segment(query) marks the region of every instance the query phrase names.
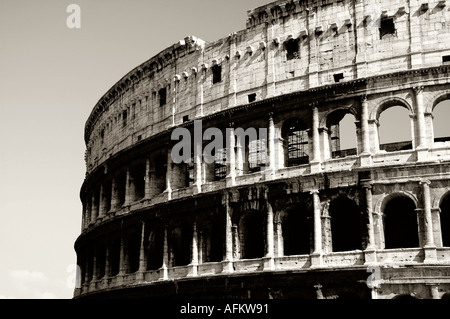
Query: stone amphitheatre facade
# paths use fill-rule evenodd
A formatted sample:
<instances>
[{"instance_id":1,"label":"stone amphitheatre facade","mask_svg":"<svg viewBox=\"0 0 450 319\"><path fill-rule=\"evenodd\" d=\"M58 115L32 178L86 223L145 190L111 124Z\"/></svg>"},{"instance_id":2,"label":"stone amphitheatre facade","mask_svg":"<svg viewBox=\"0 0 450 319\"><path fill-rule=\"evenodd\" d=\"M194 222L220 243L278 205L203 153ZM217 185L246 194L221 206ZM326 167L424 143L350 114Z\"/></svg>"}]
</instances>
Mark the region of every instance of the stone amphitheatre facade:
<instances>
[{"instance_id":1,"label":"stone amphitheatre facade","mask_svg":"<svg viewBox=\"0 0 450 319\"><path fill-rule=\"evenodd\" d=\"M249 11L245 29L209 44L190 35L129 72L104 95L95 106L85 125L86 175L80 194L83 206L81 234L74 243L82 281L73 294L75 298L153 297L228 298L288 298L317 299L344 298L385 299L402 297L435 299L448 298L450 291L450 138L434 136L435 111L450 99L450 2L433 0L387 1L363 0L303 0L299 1L277 1ZM223 149L217 149L214 163L203 161L202 151L211 141L203 138L188 163L174 163L172 131L182 127L194 134L194 126L201 121L202 129L219 128L223 133ZM404 110L411 140L381 143L381 131L392 129L383 125L383 113L395 107ZM226 128L267 128L267 134L260 134L256 140L239 139ZM355 146L343 150L342 123L347 116L354 120L349 131Z\"/></svg>"}]
</instances>

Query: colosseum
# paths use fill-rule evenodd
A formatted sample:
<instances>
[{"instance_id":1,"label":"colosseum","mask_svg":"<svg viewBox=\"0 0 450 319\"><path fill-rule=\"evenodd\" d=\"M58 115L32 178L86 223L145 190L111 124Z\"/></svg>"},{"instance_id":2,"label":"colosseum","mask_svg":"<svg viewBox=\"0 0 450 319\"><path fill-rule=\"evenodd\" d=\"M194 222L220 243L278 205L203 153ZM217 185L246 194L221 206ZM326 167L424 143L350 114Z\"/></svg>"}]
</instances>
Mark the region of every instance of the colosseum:
<instances>
[{"instance_id":1,"label":"colosseum","mask_svg":"<svg viewBox=\"0 0 450 319\"><path fill-rule=\"evenodd\" d=\"M436 135L437 110L450 107L450 5L446 0L308 0L292 1L280 0L249 11L245 29L211 43L191 35L179 41L129 72L104 94L94 107L84 127L86 174L80 193L83 208L81 232L74 244L82 282L74 291L74 299L131 298L341 299L446 299L450 297L450 129L444 137ZM409 127L386 125L384 115L392 109L400 110ZM192 147L182 155L189 160L177 161L173 153L180 143ZM406 132L410 139L385 143L380 136L388 131L391 138ZM191 139L180 141L174 132L188 132ZM206 161L207 154L213 154L213 160Z\"/></svg>"}]
</instances>

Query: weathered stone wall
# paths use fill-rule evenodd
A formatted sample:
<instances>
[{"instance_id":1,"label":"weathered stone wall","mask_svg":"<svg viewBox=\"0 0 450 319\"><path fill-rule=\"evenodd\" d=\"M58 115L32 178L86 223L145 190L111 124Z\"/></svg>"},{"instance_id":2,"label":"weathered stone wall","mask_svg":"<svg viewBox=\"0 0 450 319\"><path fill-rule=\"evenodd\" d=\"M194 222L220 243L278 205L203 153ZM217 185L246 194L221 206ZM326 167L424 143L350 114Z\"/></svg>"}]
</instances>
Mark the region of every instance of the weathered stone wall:
<instances>
[{"instance_id":1,"label":"weathered stone wall","mask_svg":"<svg viewBox=\"0 0 450 319\"><path fill-rule=\"evenodd\" d=\"M256 94L256 101L280 95L335 83L334 75L343 74L342 82L393 72L442 65L444 56L450 55L450 49L448 45L450 12L443 1L430 1L427 10L420 1L334 1L280 1L249 11L248 15L247 28L210 44L194 37L188 37L166 49L125 76L99 101L86 124L87 166L89 172L110 156L140 140L148 138L173 126L181 124L187 116L189 120L248 103L249 94ZM393 19L395 32L380 38L379 24L389 17ZM287 60L286 42L296 38L299 44L296 58ZM212 84L214 64L222 67L221 81ZM167 89L167 103L159 107L159 90L163 88Z\"/></svg>"}]
</instances>

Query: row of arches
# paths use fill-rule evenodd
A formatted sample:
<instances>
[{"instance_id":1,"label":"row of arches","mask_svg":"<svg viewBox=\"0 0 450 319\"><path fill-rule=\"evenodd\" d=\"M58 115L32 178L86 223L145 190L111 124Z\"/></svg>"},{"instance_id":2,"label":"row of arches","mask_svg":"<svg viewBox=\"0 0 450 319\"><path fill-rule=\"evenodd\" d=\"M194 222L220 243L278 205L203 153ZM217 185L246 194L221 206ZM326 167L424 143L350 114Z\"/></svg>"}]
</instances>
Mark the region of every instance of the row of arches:
<instances>
[{"instance_id":1,"label":"row of arches","mask_svg":"<svg viewBox=\"0 0 450 319\"><path fill-rule=\"evenodd\" d=\"M93 246L77 252L85 283L95 279L140 271L158 270L164 265L169 268L197 263L220 262L227 258L226 245L226 213L222 210L207 214L198 219L193 220L186 216L179 218L168 224L163 221L145 221L143 227L129 227L108 236L106 241L99 241ZM320 219L324 253L363 250L367 248L367 216L358 200L342 194L323 204ZM276 212L273 217L275 257L303 255L308 255L314 253L314 209L311 201L306 199ZM416 248L420 247L419 213L414 200L403 193L395 193L388 196L387 202L383 204L381 217L383 242L377 249ZM231 231L233 260L263 258L267 252L267 207L263 204L250 207L246 210L233 215ZM450 194L446 194L441 202L440 209L440 229L443 247L450 247Z\"/></svg>"}]
</instances>

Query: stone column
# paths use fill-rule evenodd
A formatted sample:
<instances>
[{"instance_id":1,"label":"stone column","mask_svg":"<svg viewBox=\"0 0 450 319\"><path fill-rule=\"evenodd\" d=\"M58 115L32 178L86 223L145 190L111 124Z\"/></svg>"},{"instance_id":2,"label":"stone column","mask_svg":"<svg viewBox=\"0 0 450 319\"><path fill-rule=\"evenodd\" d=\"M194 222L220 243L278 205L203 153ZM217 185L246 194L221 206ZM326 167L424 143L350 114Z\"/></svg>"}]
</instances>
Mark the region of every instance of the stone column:
<instances>
[{"instance_id":1,"label":"stone column","mask_svg":"<svg viewBox=\"0 0 450 319\"><path fill-rule=\"evenodd\" d=\"M311 169L311 173L316 173L321 171L320 150L319 124L319 115L317 103L313 103L312 105L311 103L312 109L312 149L313 157L311 161L310 162Z\"/></svg>"},{"instance_id":2,"label":"stone column","mask_svg":"<svg viewBox=\"0 0 450 319\"><path fill-rule=\"evenodd\" d=\"M92 281L96 281L98 279L97 277L98 271L97 258L96 253L97 255L97 251L98 250L94 249L93 258L93 266L92 277Z\"/></svg>"},{"instance_id":3,"label":"stone column","mask_svg":"<svg viewBox=\"0 0 450 319\"><path fill-rule=\"evenodd\" d=\"M92 194L91 210L90 223L95 223L96 217L97 219L98 211L98 206L96 202L96 200L95 193Z\"/></svg>"},{"instance_id":4,"label":"stone column","mask_svg":"<svg viewBox=\"0 0 450 319\"><path fill-rule=\"evenodd\" d=\"M111 202L111 211L114 211L118 209L119 207L120 202L119 193L119 188L117 184L116 178L113 178L112 183L112 188L111 193L112 191Z\"/></svg>"},{"instance_id":5,"label":"stone column","mask_svg":"<svg viewBox=\"0 0 450 319\"><path fill-rule=\"evenodd\" d=\"M197 276L198 274L198 245L197 230L196 221L193 222L192 237L192 248L191 246L192 255L189 273L188 275L191 276Z\"/></svg>"},{"instance_id":6,"label":"stone column","mask_svg":"<svg viewBox=\"0 0 450 319\"><path fill-rule=\"evenodd\" d=\"M269 115L268 136L268 141L269 161L269 165L268 169L271 171L275 170L276 167L275 164L276 149L275 148L275 130L273 118L273 114L271 112Z\"/></svg>"},{"instance_id":7,"label":"stone column","mask_svg":"<svg viewBox=\"0 0 450 319\"><path fill-rule=\"evenodd\" d=\"M226 209L225 216L225 259L223 262L223 272L227 273L228 272L233 272L233 241L232 218L232 209L230 205L227 193L223 193L223 201Z\"/></svg>"},{"instance_id":8,"label":"stone column","mask_svg":"<svg viewBox=\"0 0 450 319\"><path fill-rule=\"evenodd\" d=\"M367 182L362 185L362 186L365 191L366 206L365 211L368 221L367 227L368 231L368 241L367 246L364 252L365 256L365 263L367 264L376 262L376 251L374 230L373 211L373 205L372 186Z\"/></svg>"},{"instance_id":9,"label":"stone column","mask_svg":"<svg viewBox=\"0 0 450 319\"><path fill-rule=\"evenodd\" d=\"M424 209L425 236L425 242L424 246L425 256L424 262L429 262L436 261L437 258L436 247L434 243L433 230L431 211L430 186L429 188L430 182L426 180L419 182L422 186Z\"/></svg>"},{"instance_id":10,"label":"stone column","mask_svg":"<svg viewBox=\"0 0 450 319\"><path fill-rule=\"evenodd\" d=\"M370 146L369 129L369 125L368 120L369 120L367 96L363 96L361 102L361 123L362 145L362 154L365 154L370 153Z\"/></svg>"},{"instance_id":11,"label":"stone column","mask_svg":"<svg viewBox=\"0 0 450 319\"><path fill-rule=\"evenodd\" d=\"M372 165L370 149L370 135L369 120L369 116L367 96L363 96L361 102L361 135L362 142L361 144L362 148L360 156L361 166L368 166Z\"/></svg>"},{"instance_id":12,"label":"stone column","mask_svg":"<svg viewBox=\"0 0 450 319\"><path fill-rule=\"evenodd\" d=\"M125 201L124 206L130 205L135 199L135 188L134 179L132 175L129 167L128 167L126 172Z\"/></svg>"},{"instance_id":13,"label":"stone column","mask_svg":"<svg viewBox=\"0 0 450 319\"><path fill-rule=\"evenodd\" d=\"M145 272L147 267L145 247L145 223L146 222L142 221L141 239L140 244L140 249L139 264L139 268L138 272Z\"/></svg>"},{"instance_id":14,"label":"stone column","mask_svg":"<svg viewBox=\"0 0 450 319\"><path fill-rule=\"evenodd\" d=\"M230 123L230 127L226 129L227 137L227 163L228 161L227 170L227 187L230 186L234 186L235 184L235 179L236 175L235 168L235 138L233 126L233 123Z\"/></svg>"},{"instance_id":15,"label":"stone column","mask_svg":"<svg viewBox=\"0 0 450 319\"><path fill-rule=\"evenodd\" d=\"M322 234L321 211L321 207L319 195L319 190L314 190L310 192L313 196L314 220L314 251L311 255L311 267L320 267L322 264Z\"/></svg>"},{"instance_id":16,"label":"stone column","mask_svg":"<svg viewBox=\"0 0 450 319\"><path fill-rule=\"evenodd\" d=\"M168 241L168 228L166 224L164 231L164 235L163 252L163 263L160 272L161 277L160 280L167 280L168 278L168 269L167 271L169 260Z\"/></svg>"},{"instance_id":17,"label":"stone column","mask_svg":"<svg viewBox=\"0 0 450 319\"><path fill-rule=\"evenodd\" d=\"M202 189L202 161L203 147L202 142L203 138L202 133L203 135L201 128L197 128L197 125L194 125L194 143L193 147L195 147L194 158L194 174L195 172L194 179L194 185L196 186L194 189L194 193L201 193ZM199 122L200 121L195 121L195 123Z\"/></svg>"},{"instance_id":18,"label":"stone column","mask_svg":"<svg viewBox=\"0 0 450 319\"><path fill-rule=\"evenodd\" d=\"M106 245L105 260L105 269L104 278L105 278L109 277L111 273L110 258L109 253L109 249L110 249L108 245Z\"/></svg>"},{"instance_id":19,"label":"stone column","mask_svg":"<svg viewBox=\"0 0 450 319\"><path fill-rule=\"evenodd\" d=\"M119 271L118 275L122 275L121 276L125 275L127 269L126 265L127 263L125 249L124 237L121 233L120 244L119 265Z\"/></svg>"},{"instance_id":20,"label":"stone column","mask_svg":"<svg viewBox=\"0 0 450 319\"><path fill-rule=\"evenodd\" d=\"M427 159L428 149L426 139L426 128L424 112L423 93L423 87L419 86L414 88L415 95L416 99L416 105L418 136L418 144L416 148L417 154L417 160L422 161Z\"/></svg>"},{"instance_id":21,"label":"stone column","mask_svg":"<svg viewBox=\"0 0 450 319\"><path fill-rule=\"evenodd\" d=\"M145 189L144 194L145 192L144 199L151 199L152 196L151 191L151 172L150 159L148 158L146 159L145 178Z\"/></svg>"},{"instance_id":22,"label":"stone column","mask_svg":"<svg viewBox=\"0 0 450 319\"><path fill-rule=\"evenodd\" d=\"M429 286L431 297L432 295L432 299L442 299L440 298L439 289L439 284L427 284L427 286Z\"/></svg>"},{"instance_id":23,"label":"stone column","mask_svg":"<svg viewBox=\"0 0 450 319\"><path fill-rule=\"evenodd\" d=\"M168 151L167 161L166 180L166 187L167 187L165 191L168 195L168 200L171 200L172 194L172 179L173 169L172 165L173 165L171 154L171 149L169 146Z\"/></svg>"},{"instance_id":24,"label":"stone column","mask_svg":"<svg viewBox=\"0 0 450 319\"><path fill-rule=\"evenodd\" d=\"M425 123L423 99L423 87L419 86L420 87L414 87L414 89L416 100L416 108L418 131L418 144L417 148L422 148L426 147L426 134Z\"/></svg>"},{"instance_id":25,"label":"stone column","mask_svg":"<svg viewBox=\"0 0 450 319\"><path fill-rule=\"evenodd\" d=\"M277 257L281 257L284 256L284 247L282 231L282 223L279 219L276 223L276 228L277 238L276 236L277 242Z\"/></svg>"},{"instance_id":26,"label":"stone column","mask_svg":"<svg viewBox=\"0 0 450 319\"><path fill-rule=\"evenodd\" d=\"M273 217L273 210L272 206L267 198L266 199L267 215L266 236L266 240L267 246L264 264L264 270L273 270L274 268L274 231L273 226L274 228Z\"/></svg>"},{"instance_id":27,"label":"stone column","mask_svg":"<svg viewBox=\"0 0 450 319\"><path fill-rule=\"evenodd\" d=\"M242 142L245 144L245 141L242 141L241 140L240 138L237 138L236 143L236 175L238 176L242 176L244 173L244 166L245 150L245 146L246 145L241 145Z\"/></svg>"},{"instance_id":28,"label":"stone column","mask_svg":"<svg viewBox=\"0 0 450 319\"><path fill-rule=\"evenodd\" d=\"M100 185L99 203L99 214L98 216L100 219L104 217L106 213L106 198L104 190L103 184Z\"/></svg>"},{"instance_id":29,"label":"stone column","mask_svg":"<svg viewBox=\"0 0 450 319\"><path fill-rule=\"evenodd\" d=\"M90 213L91 208L90 199L88 195L86 193L85 200L85 206L83 218L83 230L89 227L90 219L91 211Z\"/></svg>"}]
</instances>

